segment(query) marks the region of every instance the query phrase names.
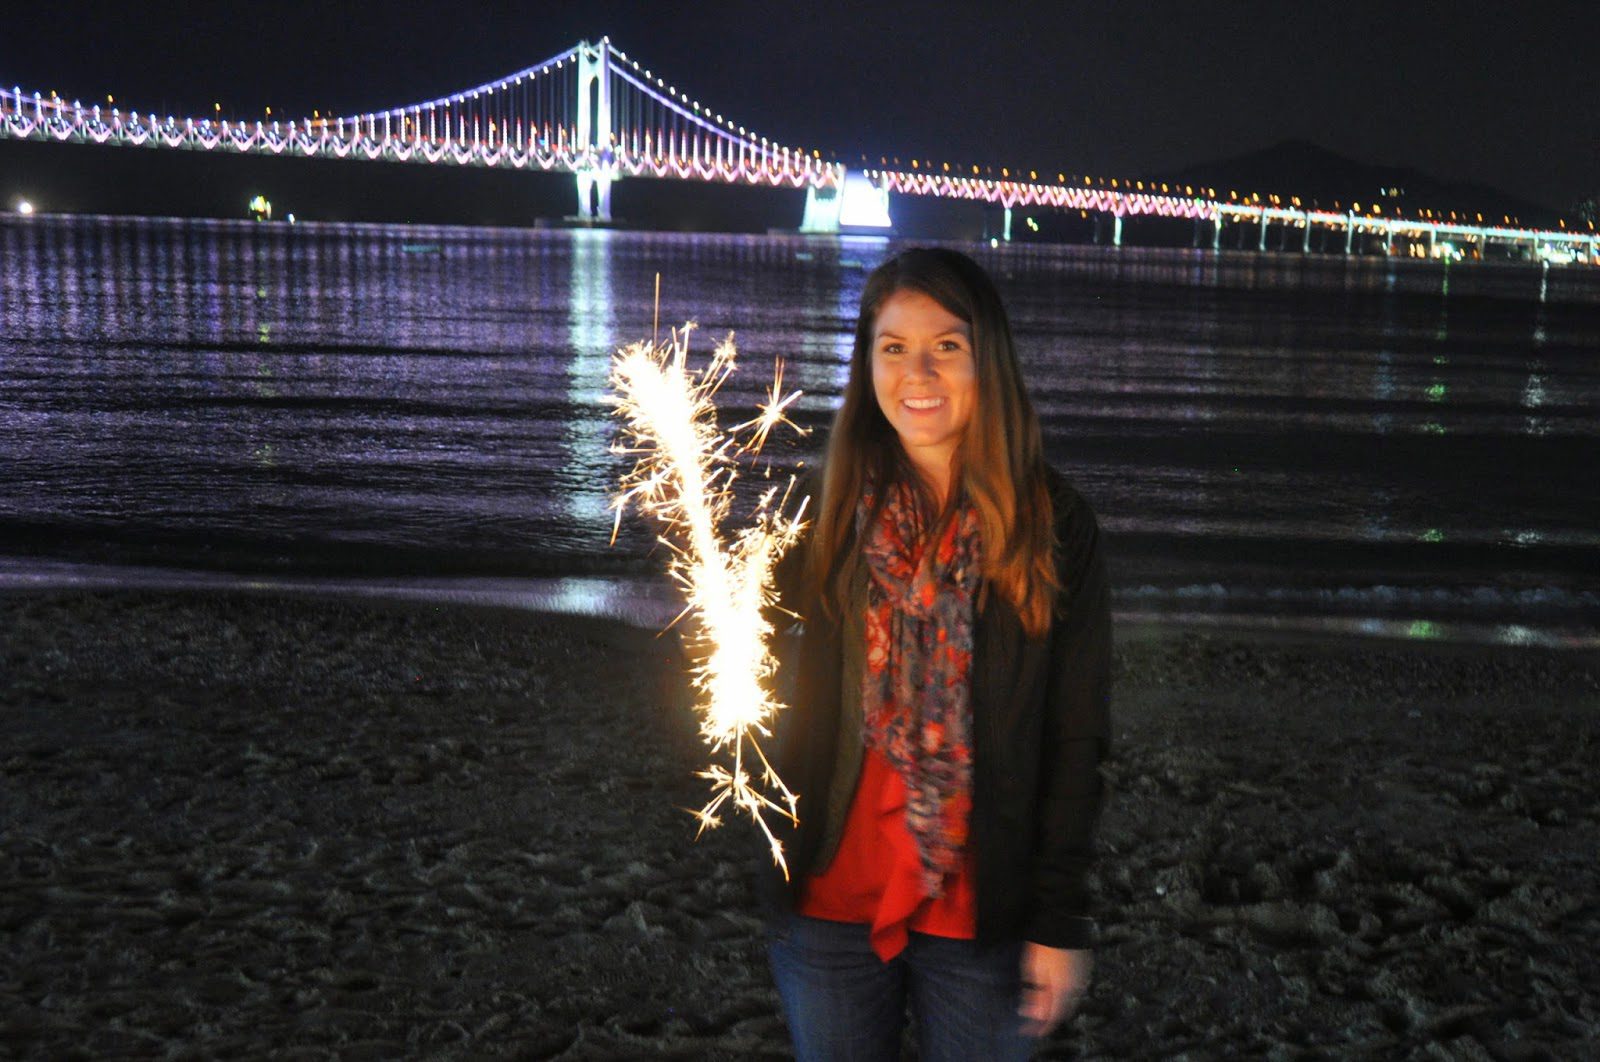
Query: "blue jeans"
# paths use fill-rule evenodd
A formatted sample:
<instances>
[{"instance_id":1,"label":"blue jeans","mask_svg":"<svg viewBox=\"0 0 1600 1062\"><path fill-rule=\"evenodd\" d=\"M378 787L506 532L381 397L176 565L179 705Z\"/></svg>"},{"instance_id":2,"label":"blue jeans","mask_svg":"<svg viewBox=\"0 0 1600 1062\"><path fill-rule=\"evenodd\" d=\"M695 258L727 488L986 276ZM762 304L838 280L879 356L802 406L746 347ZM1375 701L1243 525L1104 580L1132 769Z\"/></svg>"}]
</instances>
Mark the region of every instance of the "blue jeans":
<instances>
[{"instance_id":1,"label":"blue jeans","mask_svg":"<svg viewBox=\"0 0 1600 1062\"><path fill-rule=\"evenodd\" d=\"M1023 1033L1017 1011L1020 1000L1020 942L980 946L977 942L910 933L907 948L886 964L870 948L867 925L846 924L781 913L768 926L769 960L799 1062L875 1062L899 1059L908 1001L915 1022L920 1059L926 1062L1028 1059L1037 1041Z\"/></svg>"}]
</instances>

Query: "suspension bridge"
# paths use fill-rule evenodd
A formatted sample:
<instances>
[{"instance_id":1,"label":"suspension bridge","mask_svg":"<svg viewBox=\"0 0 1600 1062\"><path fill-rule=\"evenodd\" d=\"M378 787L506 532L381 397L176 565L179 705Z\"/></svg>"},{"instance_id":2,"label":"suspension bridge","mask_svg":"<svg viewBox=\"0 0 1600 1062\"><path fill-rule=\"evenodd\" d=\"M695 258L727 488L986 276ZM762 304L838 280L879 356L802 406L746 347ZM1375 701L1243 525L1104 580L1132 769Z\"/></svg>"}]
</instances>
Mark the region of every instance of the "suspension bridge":
<instances>
[{"instance_id":1,"label":"suspension bridge","mask_svg":"<svg viewBox=\"0 0 1600 1062\"><path fill-rule=\"evenodd\" d=\"M579 220L604 223L611 221L611 189L619 179L648 178L789 188L807 193L801 232L890 230L892 196L914 196L978 202L1001 208L1007 240L1014 209L1074 211L1093 217L1111 245L1121 245L1125 218L1150 217L1193 220L1196 246L1222 247L1224 228L1242 226L1257 249L1312 250L1312 233L1319 233L1318 249L1352 253L1373 247L1427 257L1495 249L1505 256L1600 265L1600 234L1593 229L1538 229L1425 212L1418 216L1384 215L1375 203L1367 211L1315 209L1277 196L1219 197L1214 188L1057 174L1054 183L1030 170L1028 177L912 161L910 168L850 168L821 153L768 138L700 103L604 39L581 43L530 67L446 96L369 113L240 121L214 115L177 117L0 88L0 138L187 150L488 167L571 174L575 182Z\"/></svg>"}]
</instances>

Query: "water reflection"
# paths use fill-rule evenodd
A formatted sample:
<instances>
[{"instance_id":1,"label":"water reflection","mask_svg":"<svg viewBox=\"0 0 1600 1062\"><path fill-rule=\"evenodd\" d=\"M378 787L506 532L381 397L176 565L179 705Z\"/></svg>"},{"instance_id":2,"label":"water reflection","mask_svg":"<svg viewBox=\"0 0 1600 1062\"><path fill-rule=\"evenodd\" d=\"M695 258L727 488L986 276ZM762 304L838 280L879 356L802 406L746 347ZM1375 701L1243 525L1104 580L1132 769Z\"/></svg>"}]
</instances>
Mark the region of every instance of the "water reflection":
<instances>
[{"instance_id":1,"label":"water reflection","mask_svg":"<svg viewBox=\"0 0 1600 1062\"><path fill-rule=\"evenodd\" d=\"M605 546L601 530L609 534L613 519L609 504L615 481L614 463L608 459L612 429L606 397L611 356L620 344L613 301L610 251L613 234L606 230L578 230L572 234L570 281L567 300L566 407L571 411L564 434L563 452L569 480L561 496L567 515L576 527L596 528L596 547Z\"/></svg>"},{"instance_id":2,"label":"water reflection","mask_svg":"<svg viewBox=\"0 0 1600 1062\"><path fill-rule=\"evenodd\" d=\"M655 273L662 274L662 325L699 320L701 356L723 332L736 329L745 366L722 398L730 419L754 409L779 354L806 395L801 421L823 427L844 388L855 308L866 275L896 244L797 238L5 218L0 235L0 551L152 558L260 570L450 571L486 576L654 571L648 529L636 528L609 550L609 488L619 470L601 397L611 350L649 329ZM1546 587L1591 593L1597 503L1590 479L1600 460L1600 281L1589 271L1417 263L1018 245L978 251L1006 291L1052 459L1070 472L1104 517L1121 585L1152 588L1141 609L1182 611L1181 587L1218 584L1231 591L1296 584ZM1542 629L1580 615L1585 597L1497 597L1423 597L1409 618L1448 623L1467 613ZM1234 595L1265 614L1323 615L1328 600ZM779 469L820 447L822 434L773 444ZM1359 606L1396 623L1410 606L1378 595Z\"/></svg>"}]
</instances>

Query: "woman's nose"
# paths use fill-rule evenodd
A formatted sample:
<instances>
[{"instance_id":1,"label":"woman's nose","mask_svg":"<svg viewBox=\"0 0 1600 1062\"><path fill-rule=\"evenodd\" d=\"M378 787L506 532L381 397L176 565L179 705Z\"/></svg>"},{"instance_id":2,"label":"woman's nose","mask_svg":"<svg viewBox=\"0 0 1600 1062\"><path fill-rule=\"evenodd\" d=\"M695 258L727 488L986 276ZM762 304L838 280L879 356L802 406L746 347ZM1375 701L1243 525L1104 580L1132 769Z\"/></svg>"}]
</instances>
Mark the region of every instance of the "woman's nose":
<instances>
[{"instance_id":1,"label":"woman's nose","mask_svg":"<svg viewBox=\"0 0 1600 1062\"><path fill-rule=\"evenodd\" d=\"M929 377L933 375L934 362L930 351L924 350L917 350L912 353L907 365L907 374L916 378Z\"/></svg>"}]
</instances>

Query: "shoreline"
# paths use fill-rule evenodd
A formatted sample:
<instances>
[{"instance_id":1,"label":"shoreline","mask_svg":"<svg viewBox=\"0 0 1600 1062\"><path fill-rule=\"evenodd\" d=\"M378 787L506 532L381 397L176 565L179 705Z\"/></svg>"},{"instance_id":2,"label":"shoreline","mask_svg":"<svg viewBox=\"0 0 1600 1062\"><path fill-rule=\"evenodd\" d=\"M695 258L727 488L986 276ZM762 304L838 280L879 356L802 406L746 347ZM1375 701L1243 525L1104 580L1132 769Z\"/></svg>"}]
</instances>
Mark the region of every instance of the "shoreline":
<instances>
[{"instance_id":1,"label":"shoreline","mask_svg":"<svg viewBox=\"0 0 1600 1062\"><path fill-rule=\"evenodd\" d=\"M785 1058L788 1046L765 965L752 874L764 858L758 831L737 819L697 840L687 809L703 803L705 762L674 641L620 623L499 608L204 593L0 592L7 746L0 754L0 920L16 960L0 984L0 1049L17 1055L320 1052L355 1058L437 1053L546 1058ZM1327 1053L1341 1057L1573 1058L1600 1035L1596 851L1600 821L1591 790L1600 654L1519 648L1235 637L1131 627L1119 637L1108 801L1094 881L1100 924L1096 979L1082 1014L1042 1052L1045 1058Z\"/></svg>"},{"instance_id":2,"label":"shoreline","mask_svg":"<svg viewBox=\"0 0 1600 1062\"><path fill-rule=\"evenodd\" d=\"M670 624L683 606L670 582L661 575L592 572L569 575L474 576L470 575L305 575L76 561L0 554L0 598L8 594L86 592L253 594L317 599L409 602L420 607L509 608L532 614L582 616L658 631ZM1350 640L1376 645L1433 644L1462 647L1509 647L1589 653L1600 651L1600 628L1525 625L1462 620L1388 618L1341 615L1292 615L1113 608L1117 630L1163 631L1173 636L1194 632L1244 640L1320 642Z\"/></svg>"}]
</instances>

